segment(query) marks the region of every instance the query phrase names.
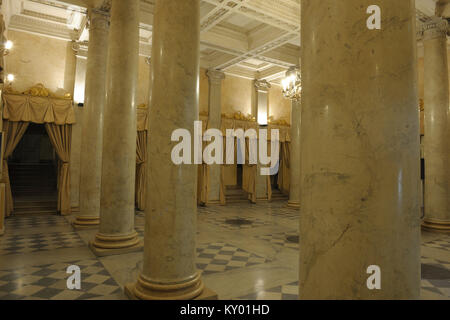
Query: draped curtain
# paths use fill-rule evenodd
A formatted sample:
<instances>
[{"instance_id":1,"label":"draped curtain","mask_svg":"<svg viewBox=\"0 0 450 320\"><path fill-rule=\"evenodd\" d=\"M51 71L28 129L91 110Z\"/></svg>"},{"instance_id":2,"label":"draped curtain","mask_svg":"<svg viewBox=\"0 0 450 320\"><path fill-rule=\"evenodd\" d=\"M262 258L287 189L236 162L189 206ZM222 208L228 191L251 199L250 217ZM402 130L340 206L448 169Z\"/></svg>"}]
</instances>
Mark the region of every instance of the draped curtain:
<instances>
[{"instance_id":1,"label":"draped curtain","mask_svg":"<svg viewBox=\"0 0 450 320\"><path fill-rule=\"evenodd\" d=\"M14 206L9 176L9 172L7 159L11 156L17 145L25 133L29 125L29 122L12 122L5 120L3 122L3 128L5 135L3 143L5 143L5 147L3 157L3 176L2 178L6 185L5 192L5 212L7 217L10 215L14 208Z\"/></svg>"},{"instance_id":2,"label":"draped curtain","mask_svg":"<svg viewBox=\"0 0 450 320\"><path fill-rule=\"evenodd\" d=\"M249 153L250 143L250 139L246 138L245 141L245 164L243 164L243 168L242 187L244 191L248 193L248 198L252 203L256 203L256 186L257 164L250 164L249 158L250 152ZM255 139L255 140L257 144L257 140Z\"/></svg>"},{"instance_id":3,"label":"draped curtain","mask_svg":"<svg viewBox=\"0 0 450 320\"><path fill-rule=\"evenodd\" d=\"M147 148L148 136L147 131L138 131L136 141L137 145L136 152L136 186L135 197L136 205L139 210L145 210L146 187L147 157Z\"/></svg>"},{"instance_id":4,"label":"draped curtain","mask_svg":"<svg viewBox=\"0 0 450 320\"><path fill-rule=\"evenodd\" d=\"M9 177L7 161L8 157L11 156L16 146L23 136L30 122L40 124L44 124L52 144L55 149L59 159L58 164L58 211L63 215L70 214L71 210L70 205L70 171L71 125L75 122L75 118L72 100L52 97L35 96L24 94L4 93L2 97L4 106L3 113L6 148L3 157L3 179L6 185L6 197L5 206L6 216L10 215L13 210L13 201Z\"/></svg>"},{"instance_id":5,"label":"draped curtain","mask_svg":"<svg viewBox=\"0 0 450 320\"><path fill-rule=\"evenodd\" d=\"M57 125L53 123L46 123L45 127L51 142L59 158L58 175L58 211L63 215L68 215L71 213L70 196L70 179L69 166L70 158L72 125Z\"/></svg>"},{"instance_id":6,"label":"draped curtain","mask_svg":"<svg viewBox=\"0 0 450 320\"><path fill-rule=\"evenodd\" d=\"M223 206L226 202L226 188L224 174L225 176L226 160L226 129L242 129L245 131L249 129L254 129L257 131L259 127L256 122L239 119L231 119L223 116L221 124L221 129L224 141L223 146L224 163L221 167L220 188L220 202ZM256 202L256 180L258 172L258 166L249 163L249 141L246 137L245 148L246 160L243 166L242 188L248 195L250 201L254 203ZM206 203L207 192L209 180L208 177L208 166L204 165L199 165L198 172L198 186L197 191L198 203L202 204ZM270 141L270 130L275 129L279 129L279 137L280 141L283 145L290 140L289 132L291 127L282 125L268 125L268 137ZM267 195L269 201L272 195L272 189L271 176L267 176L266 182L267 184ZM289 184L289 172L288 168L284 168L284 172L283 176L287 176L287 178L283 180ZM282 148L280 145L280 172L283 170L282 165L283 161ZM236 155L238 150L237 145L237 138L234 138L235 144L234 150ZM270 156L271 144L268 140L268 154ZM286 190L290 190L288 185Z\"/></svg>"},{"instance_id":7,"label":"draped curtain","mask_svg":"<svg viewBox=\"0 0 450 320\"><path fill-rule=\"evenodd\" d=\"M281 142L280 157L280 164L278 176L278 182L277 180L278 187L283 193L287 194L289 193L290 177L290 142L286 141L282 143Z\"/></svg>"},{"instance_id":8,"label":"draped curtain","mask_svg":"<svg viewBox=\"0 0 450 320\"><path fill-rule=\"evenodd\" d=\"M202 206L206 205L208 201L209 177L209 166L202 161L202 164L197 165L198 167L197 190L197 204ZM202 121L202 130L203 134L206 131L207 121ZM202 154L207 144L203 140L202 136Z\"/></svg>"}]
</instances>

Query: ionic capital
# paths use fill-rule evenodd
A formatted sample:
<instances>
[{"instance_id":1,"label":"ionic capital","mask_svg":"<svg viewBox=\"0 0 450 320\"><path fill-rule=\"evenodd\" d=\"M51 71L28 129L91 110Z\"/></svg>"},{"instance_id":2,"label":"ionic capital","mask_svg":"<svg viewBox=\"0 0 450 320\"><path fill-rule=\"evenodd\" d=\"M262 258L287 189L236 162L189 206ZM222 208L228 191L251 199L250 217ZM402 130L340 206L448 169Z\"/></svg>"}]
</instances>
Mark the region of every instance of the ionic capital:
<instances>
[{"instance_id":1,"label":"ionic capital","mask_svg":"<svg viewBox=\"0 0 450 320\"><path fill-rule=\"evenodd\" d=\"M100 29L107 30L109 29L110 21L109 22L110 17L109 12L101 9L89 9L88 12L88 28L91 29Z\"/></svg>"},{"instance_id":2,"label":"ionic capital","mask_svg":"<svg viewBox=\"0 0 450 320\"><path fill-rule=\"evenodd\" d=\"M423 36L423 40L425 41L437 38L446 38L448 29L448 23L445 19L434 17L431 21L427 22L422 25Z\"/></svg>"},{"instance_id":3,"label":"ionic capital","mask_svg":"<svg viewBox=\"0 0 450 320\"><path fill-rule=\"evenodd\" d=\"M255 88L259 91L267 91L271 88L271 84L265 80L255 80L254 83Z\"/></svg>"},{"instance_id":4,"label":"ionic capital","mask_svg":"<svg viewBox=\"0 0 450 320\"><path fill-rule=\"evenodd\" d=\"M225 79L225 74L218 70L210 69L208 70L207 70L206 74L208 77L210 82L214 84L221 84L222 80Z\"/></svg>"}]
</instances>

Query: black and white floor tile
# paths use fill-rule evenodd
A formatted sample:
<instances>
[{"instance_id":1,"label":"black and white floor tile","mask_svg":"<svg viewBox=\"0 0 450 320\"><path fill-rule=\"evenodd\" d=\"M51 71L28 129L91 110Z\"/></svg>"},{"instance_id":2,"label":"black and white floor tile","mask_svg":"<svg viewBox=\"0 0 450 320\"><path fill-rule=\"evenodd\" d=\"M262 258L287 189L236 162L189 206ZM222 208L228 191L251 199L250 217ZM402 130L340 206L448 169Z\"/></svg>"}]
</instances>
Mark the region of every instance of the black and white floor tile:
<instances>
[{"instance_id":1,"label":"black and white floor tile","mask_svg":"<svg viewBox=\"0 0 450 320\"><path fill-rule=\"evenodd\" d=\"M123 291L104 267L100 261L96 259L91 260L77 261L29 267L11 270L0 270L0 300L68 300L83 300L99 298L115 294L119 294ZM81 290L71 290L67 288L67 279L71 275L67 273L67 268L72 265L79 266L81 271Z\"/></svg>"},{"instance_id":2,"label":"black and white floor tile","mask_svg":"<svg viewBox=\"0 0 450 320\"><path fill-rule=\"evenodd\" d=\"M0 238L0 255L20 254L34 252L79 247L85 246L85 244L76 232L54 232L50 233L43 233L20 235L8 235Z\"/></svg>"},{"instance_id":3,"label":"black and white floor tile","mask_svg":"<svg viewBox=\"0 0 450 320\"><path fill-rule=\"evenodd\" d=\"M222 242L214 242L216 243L198 244L197 249L197 257L196 262L198 270L202 270L204 275L247 267L268 262L269 260L226 243Z\"/></svg>"},{"instance_id":4,"label":"black and white floor tile","mask_svg":"<svg viewBox=\"0 0 450 320\"><path fill-rule=\"evenodd\" d=\"M48 227L61 226L67 225L67 221L64 217L53 214L42 214L37 215L16 215L9 217L5 219L5 225L7 229L12 229L12 230L28 228L44 227Z\"/></svg>"},{"instance_id":5,"label":"black and white floor tile","mask_svg":"<svg viewBox=\"0 0 450 320\"><path fill-rule=\"evenodd\" d=\"M299 249L298 234L297 232L280 232L282 233L277 233L264 235L260 236L256 236L256 238L268 241L272 244L280 246L297 250Z\"/></svg>"}]
</instances>

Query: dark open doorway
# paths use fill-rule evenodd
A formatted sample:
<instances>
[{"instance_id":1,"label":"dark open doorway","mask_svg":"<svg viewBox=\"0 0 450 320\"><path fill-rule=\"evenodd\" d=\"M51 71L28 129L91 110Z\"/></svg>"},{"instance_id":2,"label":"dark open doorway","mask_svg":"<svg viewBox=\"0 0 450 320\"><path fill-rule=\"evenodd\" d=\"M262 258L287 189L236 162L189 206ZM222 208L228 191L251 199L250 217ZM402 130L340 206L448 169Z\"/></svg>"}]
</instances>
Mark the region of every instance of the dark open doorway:
<instances>
[{"instance_id":1,"label":"dark open doorway","mask_svg":"<svg viewBox=\"0 0 450 320\"><path fill-rule=\"evenodd\" d=\"M8 161L9 173L12 193L14 201L14 214L47 213L56 213L57 209L57 156L52 146L44 125L40 124L30 123L29 127Z\"/></svg>"}]
</instances>

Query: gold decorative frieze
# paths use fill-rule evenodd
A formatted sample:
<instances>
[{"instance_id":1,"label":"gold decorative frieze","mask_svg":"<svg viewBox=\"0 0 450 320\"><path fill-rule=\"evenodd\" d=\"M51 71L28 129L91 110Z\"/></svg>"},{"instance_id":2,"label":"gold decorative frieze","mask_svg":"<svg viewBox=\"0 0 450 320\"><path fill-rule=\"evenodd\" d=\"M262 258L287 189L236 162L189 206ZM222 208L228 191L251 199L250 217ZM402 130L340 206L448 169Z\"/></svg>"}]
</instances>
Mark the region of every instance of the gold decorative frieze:
<instances>
[{"instance_id":1,"label":"gold decorative frieze","mask_svg":"<svg viewBox=\"0 0 450 320\"><path fill-rule=\"evenodd\" d=\"M53 98L71 100L73 96L69 93L65 93L63 96L53 93L42 84L40 83L36 85L23 92L20 92L13 89L11 84L10 84L6 87L4 91L5 93L16 94L21 94L40 97L49 97Z\"/></svg>"},{"instance_id":2,"label":"gold decorative frieze","mask_svg":"<svg viewBox=\"0 0 450 320\"><path fill-rule=\"evenodd\" d=\"M226 119L230 119L241 120L245 121L256 122L256 118L253 116L249 114L245 115L241 112L239 111L231 115L229 114L222 114L222 117Z\"/></svg>"}]
</instances>

